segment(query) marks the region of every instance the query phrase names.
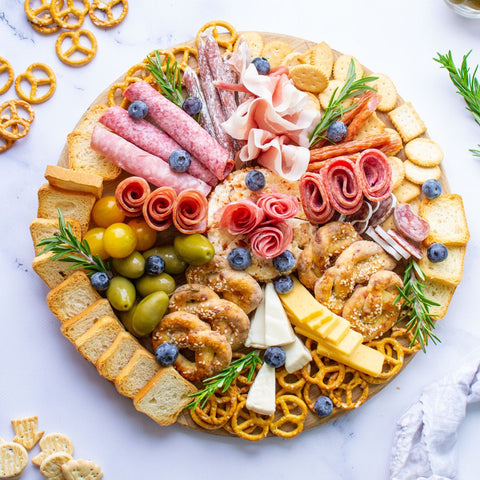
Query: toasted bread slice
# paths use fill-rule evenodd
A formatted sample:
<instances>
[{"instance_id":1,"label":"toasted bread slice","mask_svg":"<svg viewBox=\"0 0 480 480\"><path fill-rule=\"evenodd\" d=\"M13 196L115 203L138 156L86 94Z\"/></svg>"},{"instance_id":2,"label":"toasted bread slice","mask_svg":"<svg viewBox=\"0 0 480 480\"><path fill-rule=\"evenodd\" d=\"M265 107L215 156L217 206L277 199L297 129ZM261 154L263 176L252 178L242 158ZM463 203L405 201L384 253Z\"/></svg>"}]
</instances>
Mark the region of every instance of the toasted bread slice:
<instances>
[{"instance_id":1,"label":"toasted bread slice","mask_svg":"<svg viewBox=\"0 0 480 480\"><path fill-rule=\"evenodd\" d=\"M141 349L137 349L127 364L116 377L114 383L119 393L130 398L134 398L137 393L141 390L160 368L153 354L152 354L142 347Z\"/></svg>"},{"instance_id":2,"label":"toasted bread slice","mask_svg":"<svg viewBox=\"0 0 480 480\"><path fill-rule=\"evenodd\" d=\"M134 405L137 410L147 415L160 425L169 425L175 422L180 413L191 400L189 396L197 391L196 387L191 383L186 380L172 367L166 367L159 370L136 395L134 399Z\"/></svg>"},{"instance_id":3,"label":"toasted bread slice","mask_svg":"<svg viewBox=\"0 0 480 480\"><path fill-rule=\"evenodd\" d=\"M32 262L32 266L34 270L42 279L50 289L54 288L64 281L64 280L75 272L81 269L81 267L73 267L71 263L65 262L61 260L51 260L55 253L48 252L35 257Z\"/></svg>"},{"instance_id":4,"label":"toasted bread slice","mask_svg":"<svg viewBox=\"0 0 480 480\"><path fill-rule=\"evenodd\" d=\"M136 351L143 348L132 334L125 331L118 335L113 343L98 359L96 365L97 369L102 376L110 381L114 381L119 374L128 363Z\"/></svg>"},{"instance_id":5,"label":"toasted bread slice","mask_svg":"<svg viewBox=\"0 0 480 480\"><path fill-rule=\"evenodd\" d=\"M61 327L62 332L73 344L82 335L94 325L97 321L106 316L115 317L115 314L108 300L103 298L100 298L77 315L65 322Z\"/></svg>"},{"instance_id":6,"label":"toasted bread slice","mask_svg":"<svg viewBox=\"0 0 480 480\"><path fill-rule=\"evenodd\" d=\"M47 165L45 177L52 186L66 190L77 192L81 192L94 194L96 198L101 198L103 191L103 178L96 174L72 170L55 165Z\"/></svg>"},{"instance_id":7,"label":"toasted bread slice","mask_svg":"<svg viewBox=\"0 0 480 480\"><path fill-rule=\"evenodd\" d=\"M97 291L92 288L90 281L84 272L79 271L74 273L47 294L46 300L48 306L54 315L63 323L77 315L96 301L101 298Z\"/></svg>"},{"instance_id":8,"label":"toasted bread slice","mask_svg":"<svg viewBox=\"0 0 480 480\"><path fill-rule=\"evenodd\" d=\"M35 251L35 255L40 255L44 247L37 247L38 243L43 239L50 238L59 233L59 228L58 219L53 219L35 218L30 225L30 231ZM64 220L70 224L72 231L76 237L81 238L81 228L79 222L73 218L67 218Z\"/></svg>"},{"instance_id":9,"label":"toasted bread slice","mask_svg":"<svg viewBox=\"0 0 480 480\"><path fill-rule=\"evenodd\" d=\"M85 333L76 340L75 344L78 350L82 355L86 359L90 362L95 365L98 359L112 344L118 335L124 331L123 325L119 322L117 318L108 316L100 319Z\"/></svg>"},{"instance_id":10,"label":"toasted bread slice","mask_svg":"<svg viewBox=\"0 0 480 480\"><path fill-rule=\"evenodd\" d=\"M459 284L462 278L465 253L467 247L461 246L447 246L448 252L448 256L444 261L432 263L427 257L427 252L426 248L423 248L423 258L419 261L419 265L427 277L428 279L437 281L448 285L455 286Z\"/></svg>"},{"instance_id":11,"label":"toasted bread slice","mask_svg":"<svg viewBox=\"0 0 480 480\"><path fill-rule=\"evenodd\" d=\"M90 107L75 128L73 133L83 134L87 134L91 135L95 126L102 115L107 111L109 107L105 104L98 104Z\"/></svg>"},{"instance_id":12,"label":"toasted bread slice","mask_svg":"<svg viewBox=\"0 0 480 480\"><path fill-rule=\"evenodd\" d=\"M437 320L443 318L446 314L451 300L455 291L456 287L432 280L427 279L424 283L424 290L425 297L439 304L438 306L430 306L430 313L436 321Z\"/></svg>"}]
</instances>

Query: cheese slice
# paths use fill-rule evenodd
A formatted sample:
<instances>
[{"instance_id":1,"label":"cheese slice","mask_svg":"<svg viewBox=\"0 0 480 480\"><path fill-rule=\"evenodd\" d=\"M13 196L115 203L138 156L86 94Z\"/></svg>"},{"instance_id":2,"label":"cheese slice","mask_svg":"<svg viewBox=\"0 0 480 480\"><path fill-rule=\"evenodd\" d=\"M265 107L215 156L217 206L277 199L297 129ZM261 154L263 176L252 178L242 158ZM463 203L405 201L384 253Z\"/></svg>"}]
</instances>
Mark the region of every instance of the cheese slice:
<instances>
[{"instance_id":1,"label":"cheese slice","mask_svg":"<svg viewBox=\"0 0 480 480\"><path fill-rule=\"evenodd\" d=\"M288 373L292 373L297 371L301 369L312 360L311 354L307 347L303 343L296 335L295 337L295 341L289 344L283 346L286 355L285 368Z\"/></svg>"},{"instance_id":2,"label":"cheese slice","mask_svg":"<svg viewBox=\"0 0 480 480\"><path fill-rule=\"evenodd\" d=\"M267 347L272 346L279 346L291 343L295 340L295 335L289 320L272 282L266 284L265 291L265 343Z\"/></svg>"},{"instance_id":3,"label":"cheese slice","mask_svg":"<svg viewBox=\"0 0 480 480\"><path fill-rule=\"evenodd\" d=\"M263 363L254 380L249 390L246 402L246 408L256 413L264 415L272 415L275 411L275 404L276 384L275 369L264 363Z\"/></svg>"},{"instance_id":4,"label":"cheese slice","mask_svg":"<svg viewBox=\"0 0 480 480\"><path fill-rule=\"evenodd\" d=\"M260 304L259 304L251 321L248 335L245 341L245 346L249 347L266 349L268 347L265 343L265 295L263 289L262 294L262 300Z\"/></svg>"},{"instance_id":5,"label":"cheese slice","mask_svg":"<svg viewBox=\"0 0 480 480\"><path fill-rule=\"evenodd\" d=\"M316 333L300 327L295 327L295 331L299 334L315 340L317 343L320 342L335 351L341 354L349 355L361 344L363 340L363 336L359 333L353 330L349 330L347 334L342 341L337 344L335 344L326 340Z\"/></svg>"}]
</instances>

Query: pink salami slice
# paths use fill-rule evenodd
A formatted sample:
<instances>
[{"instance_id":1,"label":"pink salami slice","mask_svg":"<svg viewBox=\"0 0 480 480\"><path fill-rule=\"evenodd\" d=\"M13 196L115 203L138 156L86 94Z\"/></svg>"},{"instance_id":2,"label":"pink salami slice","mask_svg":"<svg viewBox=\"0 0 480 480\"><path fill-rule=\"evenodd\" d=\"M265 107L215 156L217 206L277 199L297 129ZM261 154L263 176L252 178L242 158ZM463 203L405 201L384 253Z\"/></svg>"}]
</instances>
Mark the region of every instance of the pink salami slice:
<instances>
[{"instance_id":1,"label":"pink salami slice","mask_svg":"<svg viewBox=\"0 0 480 480\"><path fill-rule=\"evenodd\" d=\"M258 257L268 259L274 258L282 253L288 248L293 238L293 230L290 224L284 221L269 221L255 229L252 233L248 235L248 240L253 253Z\"/></svg>"},{"instance_id":2,"label":"pink salami slice","mask_svg":"<svg viewBox=\"0 0 480 480\"><path fill-rule=\"evenodd\" d=\"M203 181L192 176L187 173L179 173L172 171L168 164L156 156L150 154L139 148L116 134L107 130L100 125L96 125L93 131L91 139L91 145L92 149L101 154L124 170L135 176L141 177L156 186L169 186L175 189L177 193L187 189L195 189L200 191L206 195L210 192L211 187Z\"/></svg>"},{"instance_id":3,"label":"pink salami slice","mask_svg":"<svg viewBox=\"0 0 480 480\"><path fill-rule=\"evenodd\" d=\"M392 238L395 241L400 245L414 257L418 260L420 260L423 258L423 254L421 250L416 246L406 240L400 233L393 229L389 229L387 232Z\"/></svg>"},{"instance_id":4,"label":"pink salami slice","mask_svg":"<svg viewBox=\"0 0 480 480\"><path fill-rule=\"evenodd\" d=\"M222 209L219 227L234 235L239 234L247 234L251 232L264 221L265 217L264 211L252 201L248 200L239 200L241 201L232 202Z\"/></svg>"},{"instance_id":5,"label":"pink salami slice","mask_svg":"<svg viewBox=\"0 0 480 480\"><path fill-rule=\"evenodd\" d=\"M299 203L297 198L293 196L277 192L271 192L273 193L261 194L259 199L257 201L257 205L264 211L267 218L274 220L284 220L295 217L299 209Z\"/></svg>"},{"instance_id":6,"label":"pink salami slice","mask_svg":"<svg viewBox=\"0 0 480 480\"><path fill-rule=\"evenodd\" d=\"M202 193L195 190L185 190L178 195L173 210L173 222L178 231L184 234L203 233L207 230L208 201Z\"/></svg>"},{"instance_id":7,"label":"pink salami slice","mask_svg":"<svg viewBox=\"0 0 480 480\"><path fill-rule=\"evenodd\" d=\"M141 215L143 206L151 190L147 181L140 177L132 176L121 181L117 186L115 193L116 202L120 209L128 216L136 217Z\"/></svg>"},{"instance_id":8,"label":"pink salami slice","mask_svg":"<svg viewBox=\"0 0 480 480\"><path fill-rule=\"evenodd\" d=\"M190 116L181 109L164 97L145 81L139 81L129 85L124 94L129 101L142 100L147 104L149 115L163 130L187 151L205 165L219 180L223 180L233 169L234 162L228 151L224 148Z\"/></svg>"},{"instance_id":9,"label":"pink salami slice","mask_svg":"<svg viewBox=\"0 0 480 480\"><path fill-rule=\"evenodd\" d=\"M152 192L147 199L143 207L143 215L146 222L151 228L157 231L162 231L168 229L172 223L172 216L174 207L177 197L177 195L174 189L170 187L160 187Z\"/></svg>"},{"instance_id":10,"label":"pink salami slice","mask_svg":"<svg viewBox=\"0 0 480 480\"><path fill-rule=\"evenodd\" d=\"M355 171L360 187L367 198L372 201L381 201L387 199L390 195L392 191L392 178L391 167L387 157L384 153L377 149L367 149L361 153L355 164Z\"/></svg>"},{"instance_id":11,"label":"pink salami slice","mask_svg":"<svg viewBox=\"0 0 480 480\"><path fill-rule=\"evenodd\" d=\"M394 210L394 221L396 226L401 234L410 239L417 242L421 242L428 236L430 229L428 222L423 219L419 215L415 214L409 204L405 203L399 203Z\"/></svg>"},{"instance_id":12,"label":"pink salami slice","mask_svg":"<svg viewBox=\"0 0 480 480\"><path fill-rule=\"evenodd\" d=\"M308 172L300 177L299 185L300 199L305 213L309 221L314 224L323 224L329 221L333 216L335 212L331 204L324 184L320 175L316 173Z\"/></svg>"}]
</instances>

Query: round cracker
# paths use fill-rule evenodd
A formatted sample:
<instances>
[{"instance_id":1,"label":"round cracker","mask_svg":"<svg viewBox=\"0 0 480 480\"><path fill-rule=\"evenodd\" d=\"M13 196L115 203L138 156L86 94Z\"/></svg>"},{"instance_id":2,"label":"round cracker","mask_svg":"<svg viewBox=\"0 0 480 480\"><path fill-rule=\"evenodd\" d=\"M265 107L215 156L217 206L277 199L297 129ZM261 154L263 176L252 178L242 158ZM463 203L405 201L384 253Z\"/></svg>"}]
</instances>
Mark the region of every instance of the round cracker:
<instances>
[{"instance_id":1,"label":"round cracker","mask_svg":"<svg viewBox=\"0 0 480 480\"><path fill-rule=\"evenodd\" d=\"M21 475L28 463L28 452L23 446L14 442L5 442L0 445L0 478L17 478Z\"/></svg>"},{"instance_id":2,"label":"round cracker","mask_svg":"<svg viewBox=\"0 0 480 480\"><path fill-rule=\"evenodd\" d=\"M305 53L296 52L292 52L285 56L281 64L290 68L291 68L297 65L308 64L309 60L305 57Z\"/></svg>"},{"instance_id":3,"label":"round cracker","mask_svg":"<svg viewBox=\"0 0 480 480\"><path fill-rule=\"evenodd\" d=\"M441 171L438 166L430 167L422 167L415 164L409 160L404 162L405 172L405 178L411 182L416 184L421 185L430 179L434 179L438 180L441 175Z\"/></svg>"},{"instance_id":4,"label":"round cracker","mask_svg":"<svg viewBox=\"0 0 480 480\"><path fill-rule=\"evenodd\" d=\"M331 77L333 66L333 53L331 49L327 43L321 42L311 49L311 53L310 60L312 64L320 68L327 78Z\"/></svg>"},{"instance_id":5,"label":"round cracker","mask_svg":"<svg viewBox=\"0 0 480 480\"><path fill-rule=\"evenodd\" d=\"M61 452L56 452L49 455L43 460L40 466L40 471L42 475L48 478L56 477L62 474L62 465L68 462L74 458L71 455L65 452L59 451Z\"/></svg>"},{"instance_id":6,"label":"round cracker","mask_svg":"<svg viewBox=\"0 0 480 480\"><path fill-rule=\"evenodd\" d=\"M371 75L379 78L371 83L371 86L376 89L378 93L381 97L381 101L377 107L378 111L387 112L393 109L397 102L398 97L396 88L394 84L390 78L386 75L382 73L375 73Z\"/></svg>"},{"instance_id":7,"label":"round cracker","mask_svg":"<svg viewBox=\"0 0 480 480\"><path fill-rule=\"evenodd\" d=\"M393 189L395 189L400 186L405 176L405 169L404 162L399 158L391 155L388 159L391 166L392 173L392 177Z\"/></svg>"},{"instance_id":8,"label":"round cracker","mask_svg":"<svg viewBox=\"0 0 480 480\"><path fill-rule=\"evenodd\" d=\"M276 41L271 41L266 44L265 45L262 51L262 56L266 58L269 62L271 67L274 67L282 65L282 61L288 54L293 52L293 48L287 43L279 40L274 40Z\"/></svg>"},{"instance_id":9,"label":"round cracker","mask_svg":"<svg viewBox=\"0 0 480 480\"><path fill-rule=\"evenodd\" d=\"M315 93L319 93L325 90L329 83L328 79L322 71L321 69L313 65L306 65L297 65L290 70L290 77L297 88L304 91Z\"/></svg>"},{"instance_id":10,"label":"round cracker","mask_svg":"<svg viewBox=\"0 0 480 480\"><path fill-rule=\"evenodd\" d=\"M321 107L325 110L329 103L330 99L337 89L335 96L337 98L340 91L344 85L344 82L339 80L330 80L328 85L323 92L318 95ZM345 108L353 104L354 100L353 97L343 101L341 105Z\"/></svg>"},{"instance_id":11,"label":"round cracker","mask_svg":"<svg viewBox=\"0 0 480 480\"><path fill-rule=\"evenodd\" d=\"M244 39L247 44L249 48L252 59L261 56L264 46L264 42L262 36L257 32L243 32L238 38L234 46L234 50L237 50L240 42L242 38Z\"/></svg>"},{"instance_id":12,"label":"round cracker","mask_svg":"<svg viewBox=\"0 0 480 480\"><path fill-rule=\"evenodd\" d=\"M318 98L317 95L314 94L310 92L306 92L309 100L305 106L305 108L313 108L317 110L320 110L320 103Z\"/></svg>"},{"instance_id":13,"label":"round cracker","mask_svg":"<svg viewBox=\"0 0 480 480\"><path fill-rule=\"evenodd\" d=\"M405 153L408 159L415 164L422 167L433 167L437 166L442 162L444 154L442 149L438 143L430 139L421 137L423 138L417 138L412 140L405 145Z\"/></svg>"},{"instance_id":14,"label":"round cracker","mask_svg":"<svg viewBox=\"0 0 480 480\"><path fill-rule=\"evenodd\" d=\"M364 69L356 58L350 55L342 55L337 58L334 64L333 69L333 78L336 80L346 81L347 75L351 60L353 59L355 65L356 79L363 77Z\"/></svg>"}]
</instances>

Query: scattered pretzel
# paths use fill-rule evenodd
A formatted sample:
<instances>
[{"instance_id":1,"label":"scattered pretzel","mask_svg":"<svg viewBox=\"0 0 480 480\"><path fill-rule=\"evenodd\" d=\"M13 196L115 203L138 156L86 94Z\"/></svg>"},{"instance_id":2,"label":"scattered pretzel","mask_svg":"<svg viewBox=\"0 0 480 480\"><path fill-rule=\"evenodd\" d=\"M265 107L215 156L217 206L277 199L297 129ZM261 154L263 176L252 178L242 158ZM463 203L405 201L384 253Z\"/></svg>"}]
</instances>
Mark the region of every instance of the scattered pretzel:
<instances>
[{"instance_id":1,"label":"scattered pretzel","mask_svg":"<svg viewBox=\"0 0 480 480\"><path fill-rule=\"evenodd\" d=\"M266 437L268 433L270 425L274 417L273 415L267 417L259 415L254 412L250 411L246 408L246 399L242 399L238 403L231 420L231 426L235 434L244 439L251 441L255 441L260 440Z\"/></svg>"},{"instance_id":2,"label":"scattered pretzel","mask_svg":"<svg viewBox=\"0 0 480 480\"><path fill-rule=\"evenodd\" d=\"M336 407L348 410L357 408L367 400L369 393L369 388L367 382L364 380L359 372L349 367L346 367L346 380L337 388L328 392L328 395Z\"/></svg>"},{"instance_id":3,"label":"scattered pretzel","mask_svg":"<svg viewBox=\"0 0 480 480\"><path fill-rule=\"evenodd\" d=\"M361 374L364 379L370 383L375 384L382 383L398 373L402 369L404 358L404 352L403 347L397 340L387 337L382 339L373 341L366 344L368 346L375 349L384 354L385 358L382 373L375 377L365 374Z\"/></svg>"},{"instance_id":4,"label":"scattered pretzel","mask_svg":"<svg viewBox=\"0 0 480 480\"><path fill-rule=\"evenodd\" d=\"M82 66L90 62L95 56L97 49L97 42L93 33L85 29L80 29L72 32L68 31L61 33L56 41L56 45L55 46L57 54L62 62L71 66ZM63 43L66 38L70 38L73 44L66 50L62 52L62 47ZM84 57L78 60L74 60L70 58L75 52L83 53ZM82 36L87 38L90 43L90 47L85 46L80 43L80 39Z\"/></svg>"},{"instance_id":5,"label":"scattered pretzel","mask_svg":"<svg viewBox=\"0 0 480 480\"><path fill-rule=\"evenodd\" d=\"M37 104L41 103L49 99L55 91L56 87L56 77L52 69L48 65L41 63L33 63L28 67L26 71L18 76L15 81L15 90L20 98L30 103ZM27 94L22 90L21 85L22 80L26 80L30 85L30 92ZM42 95L37 96L38 87L43 85L49 85L49 90ZM40 70L46 73L47 77L37 77L34 73L35 70Z\"/></svg>"},{"instance_id":6,"label":"scattered pretzel","mask_svg":"<svg viewBox=\"0 0 480 480\"><path fill-rule=\"evenodd\" d=\"M223 427L231 418L237 405L238 390L235 385L231 385L226 392L218 391L211 396L203 407L199 403L195 409L190 410L191 417L198 425L206 429L215 429Z\"/></svg>"},{"instance_id":7,"label":"scattered pretzel","mask_svg":"<svg viewBox=\"0 0 480 480\"><path fill-rule=\"evenodd\" d=\"M35 115L34 111L30 104L22 100L11 100L3 103L0 107L0 136L7 140L12 140L14 141L25 137L28 133L30 126L34 119ZM18 108L22 109L28 114L28 118L20 116L18 112ZM9 109L11 114L5 113Z\"/></svg>"},{"instance_id":8,"label":"scattered pretzel","mask_svg":"<svg viewBox=\"0 0 480 480\"><path fill-rule=\"evenodd\" d=\"M285 395L276 396L277 411L279 406L282 413L278 419L272 421L270 425L270 431L274 434L283 438L291 438L297 435L303 431L304 420L308 412L307 406L303 400L297 396L289 394ZM297 410L301 411L298 413L292 413Z\"/></svg>"},{"instance_id":9,"label":"scattered pretzel","mask_svg":"<svg viewBox=\"0 0 480 480\"><path fill-rule=\"evenodd\" d=\"M107 1L97 0L93 0L90 6L88 13L92 22L99 27L112 27L117 25L123 21L128 12L128 4L127 0L113 0ZM122 6L122 10L119 16L115 18L113 10L115 6L121 4ZM97 16L96 11L102 11L107 18L103 20Z\"/></svg>"},{"instance_id":10,"label":"scattered pretzel","mask_svg":"<svg viewBox=\"0 0 480 480\"><path fill-rule=\"evenodd\" d=\"M12 140L6 139L1 136L0 137L0 153L2 153L6 151L10 148L12 147L15 142L16 141ZM0 118L0 122L1 124L1 120Z\"/></svg>"},{"instance_id":11,"label":"scattered pretzel","mask_svg":"<svg viewBox=\"0 0 480 480\"><path fill-rule=\"evenodd\" d=\"M235 29L230 23L224 21L217 20L211 21L202 26L198 32L196 38L196 44L198 45L199 40L202 33L209 28L213 27L212 30L212 34L215 39L219 45L225 48L229 51L233 51L233 48L238 36L238 35ZM223 34L219 33L217 28L218 26L222 27L227 30L230 35Z\"/></svg>"},{"instance_id":12,"label":"scattered pretzel","mask_svg":"<svg viewBox=\"0 0 480 480\"><path fill-rule=\"evenodd\" d=\"M61 28L60 26L55 23L52 18L51 24L44 26L43 26L36 24L29 20L29 22L33 29L39 33L44 34L50 34L58 32Z\"/></svg>"},{"instance_id":13,"label":"scattered pretzel","mask_svg":"<svg viewBox=\"0 0 480 480\"><path fill-rule=\"evenodd\" d=\"M8 60L2 57L0 57L0 73L1 75L4 71L8 73L8 77L6 83L2 86L0 86L0 95L4 93L9 89L13 82L14 78L14 72L12 67Z\"/></svg>"},{"instance_id":14,"label":"scattered pretzel","mask_svg":"<svg viewBox=\"0 0 480 480\"><path fill-rule=\"evenodd\" d=\"M83 25L85 17L89 10L89 0L66 0L67 6L63 9L65 0L52 0L50 7L50 11L54 21L61 27L68 30L75 30ZM83 8L75 7L75 1L81 1L83 4ZM75 19L73 23L69 23L69 19L73 17Z\"/></svg>"},{"instance_id":15,"label":"scattered pretzel","mask_svg":"<svg viewBox=\"0 0 480 480\"><path fill-rule=\"evenodd\" d=\"M31 24L41 27L48 27L53 23L53 19L50 10L51 5L51 1L45 0L40 0L40 6L33 8L31 6L32 0L25 0L24 6L25 12Z\"/></svg>"}]
</instances>

